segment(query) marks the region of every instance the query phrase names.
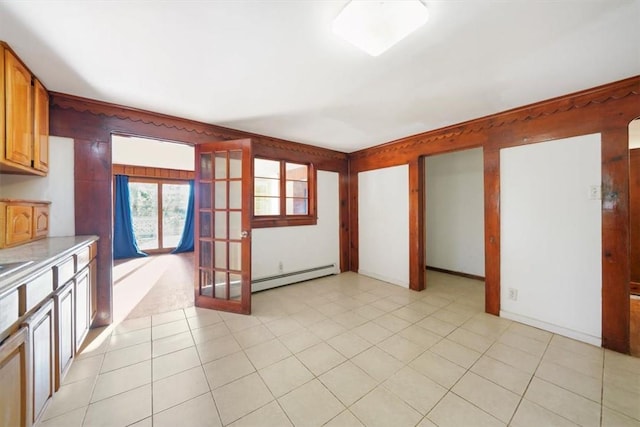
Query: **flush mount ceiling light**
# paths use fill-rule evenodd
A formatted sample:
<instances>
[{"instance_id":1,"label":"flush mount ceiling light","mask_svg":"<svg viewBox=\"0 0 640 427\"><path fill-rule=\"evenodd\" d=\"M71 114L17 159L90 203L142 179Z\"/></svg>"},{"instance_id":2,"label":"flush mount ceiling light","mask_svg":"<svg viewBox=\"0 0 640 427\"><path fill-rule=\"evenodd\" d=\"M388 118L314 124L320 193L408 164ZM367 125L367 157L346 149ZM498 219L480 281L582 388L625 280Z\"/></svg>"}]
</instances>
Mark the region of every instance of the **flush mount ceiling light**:
<instances>
[{"instance_id":1,"label":"flush mount ceiling light","mask_svg":"<svg viewBox=\"0 0 640 427\"><path fill-rule=\"evenodd\" d=\"M428 18L428 12L426 6L419 0L393 0L387 1L351 0L343 9L333 22L333 31L339 36L372 56L378 56L424 24Z\"/></svg>"}]
</instances>

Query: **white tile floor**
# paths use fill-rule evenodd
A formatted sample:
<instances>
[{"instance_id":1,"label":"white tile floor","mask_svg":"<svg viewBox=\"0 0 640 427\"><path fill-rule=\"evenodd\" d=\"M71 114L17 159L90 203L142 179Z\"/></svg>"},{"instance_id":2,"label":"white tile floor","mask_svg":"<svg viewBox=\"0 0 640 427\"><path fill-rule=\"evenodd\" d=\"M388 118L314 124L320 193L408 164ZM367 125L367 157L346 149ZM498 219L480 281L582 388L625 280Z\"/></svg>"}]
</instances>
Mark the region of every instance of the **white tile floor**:
<instances>
[{"instance_id":1,"label":"white tile floor","mask_svg":"<svg viewBox=\"0 0 640 427\"><path fill-rule=\"evenodd\" d=\"M485 291L481 282L429 272L429 290L417 293L352 273L348 273L255 294L253 298L253 316L242 316L191 308L130 320L102 331L92 331L96 338L74 362L63 384L44 414L41 426L252 426L504 426L640 426L640 359L632 358L483 313Z\"/></svg>"}]
</instances>

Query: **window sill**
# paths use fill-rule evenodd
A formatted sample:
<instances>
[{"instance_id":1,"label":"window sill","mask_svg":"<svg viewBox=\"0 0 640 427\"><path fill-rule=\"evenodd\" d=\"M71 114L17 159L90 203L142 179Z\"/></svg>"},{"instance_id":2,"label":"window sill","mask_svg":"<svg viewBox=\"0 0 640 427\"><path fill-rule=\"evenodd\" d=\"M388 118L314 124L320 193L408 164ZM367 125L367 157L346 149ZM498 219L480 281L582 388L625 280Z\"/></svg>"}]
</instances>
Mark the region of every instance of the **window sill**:
<instances>
[{"instance_id":1,"label":"window sill","mask_svg":"<svg viewBox=\"0 0 640 427\"><path fill-rule=\"evenodd\" d=\"M317 225L317 217L305 216L303 217L292 217L288 218L280 217L253 217L251 222L252 228L286 227L292 226Z\"/></svg>"}]
</instances>

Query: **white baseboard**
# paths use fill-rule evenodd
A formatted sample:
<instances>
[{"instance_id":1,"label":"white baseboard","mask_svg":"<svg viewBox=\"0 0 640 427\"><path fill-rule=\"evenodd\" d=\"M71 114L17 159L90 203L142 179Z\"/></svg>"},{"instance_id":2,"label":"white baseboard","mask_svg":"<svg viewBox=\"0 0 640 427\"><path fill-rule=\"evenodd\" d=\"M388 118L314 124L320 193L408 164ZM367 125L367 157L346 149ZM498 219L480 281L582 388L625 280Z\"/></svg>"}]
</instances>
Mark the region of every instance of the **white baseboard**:
<instances>
[{"instance_id":1,"label":"white baseboard","mask_svg":"<svg viewBox=\"0 0 640 427\"><path fill-rule=\"evenodd\" d=\"M535 319L520 315L511 312L500 310L500 317L518 322L570 338L590 344L598 347L602 347L602 338L591 335L559 326Z\"/></svg>"},{"instance_id":2,"label":"white baseboard","mask_svg":"<svg viewBox=\"0 0 640 427\"><path fill-rule=\"evenodd\" d=\"M359 274L370 277L375 279L393 284L405 288L409 288L409 283L407 282L398 281L397 279L387 277L373 273L363 270L359 270L358 273Z\"/></svg>"}]
</instances>

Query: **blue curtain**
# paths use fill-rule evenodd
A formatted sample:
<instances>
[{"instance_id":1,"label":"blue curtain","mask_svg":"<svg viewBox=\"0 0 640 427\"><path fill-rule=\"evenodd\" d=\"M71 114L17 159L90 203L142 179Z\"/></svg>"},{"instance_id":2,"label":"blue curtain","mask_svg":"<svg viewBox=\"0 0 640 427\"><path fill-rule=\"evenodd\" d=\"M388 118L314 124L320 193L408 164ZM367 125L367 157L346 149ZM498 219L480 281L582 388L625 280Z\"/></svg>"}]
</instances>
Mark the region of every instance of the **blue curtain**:
<instances>
[{"instance_id":1,"label":"blue curtain","mask_svg":"<svg viewBox=\"0 0 640 427\"><path fill-rule=\"evenodd\" d=\"M189 252L194 251L194 181L190 179L189 184L190 188L185 224L179 244L171 253Z\"/></svg>"},{"instance_id":2,"label":"blue curtain","mask_svg":"<svg viewBox=\"0 0 640 427\"><path fill-rule=\"evenodd\" d=\"M128 176L122 175L115 175L115 209L114 228L113 245L114 259L141 257L147 256L147 254L141 251L138 247L133 231L128 180Z\"/></svg>"}]
</instances>

